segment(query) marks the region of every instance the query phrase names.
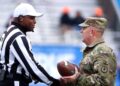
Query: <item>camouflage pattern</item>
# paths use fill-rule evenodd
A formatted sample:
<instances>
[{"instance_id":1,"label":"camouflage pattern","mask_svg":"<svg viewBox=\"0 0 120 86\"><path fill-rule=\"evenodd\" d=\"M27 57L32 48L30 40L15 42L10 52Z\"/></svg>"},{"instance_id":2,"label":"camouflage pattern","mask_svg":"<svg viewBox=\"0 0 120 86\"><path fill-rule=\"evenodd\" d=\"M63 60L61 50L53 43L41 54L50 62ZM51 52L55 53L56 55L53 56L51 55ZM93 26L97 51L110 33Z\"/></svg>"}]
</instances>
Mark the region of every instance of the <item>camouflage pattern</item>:
<instances>
[{"instance_id":1,"label":"camouflage pattern","mask_svg":"<svg viewBox=\"0 0 120 86\"><path fill-rule=\"evenodd\" d=\"M110 48L103 42L101 42L92 47L87 47L84 51L83 55L83 59L80 64L80 68L79 66L81 74L79 78L77 80L77 85L75 86L114 86L115 82L116 70L116 58L111 48Z\"/></svg>"},{"instance_id":2,"label":"camouflage pattern","mask_svg":"<svg viewBox=\"0 0 120 86\"><path fill-rule=\"evenodd\" d=\"M94 17L89 17L82 23L78 25L81 27L85 27L92 26L96 27L100 29L105 29L107 25L107 19L106 18Z\"/></svg>"}]
</instances>

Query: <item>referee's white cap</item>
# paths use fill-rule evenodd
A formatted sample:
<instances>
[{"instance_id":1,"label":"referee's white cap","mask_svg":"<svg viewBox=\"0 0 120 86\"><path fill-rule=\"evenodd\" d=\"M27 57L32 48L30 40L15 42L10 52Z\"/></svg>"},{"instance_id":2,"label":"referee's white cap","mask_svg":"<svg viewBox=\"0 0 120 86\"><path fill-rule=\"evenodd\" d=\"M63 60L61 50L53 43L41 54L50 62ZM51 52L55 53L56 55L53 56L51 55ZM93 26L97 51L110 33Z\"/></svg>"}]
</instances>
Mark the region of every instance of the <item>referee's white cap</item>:
<instances>
[{"instance_id":1,"label":"referee's white cap","mask_svg":"<svg viewBox=\"0 0 120 86\"><path fill-rule=\"evenodd\" d=\"M13 17L19 17L20 15L25 16L29 15L30 16L40 17L44 14L43 13L37 12L34 7L30 4L26 3L20 3L15 9L13 15Z\"/></svg>"}]
</instances>

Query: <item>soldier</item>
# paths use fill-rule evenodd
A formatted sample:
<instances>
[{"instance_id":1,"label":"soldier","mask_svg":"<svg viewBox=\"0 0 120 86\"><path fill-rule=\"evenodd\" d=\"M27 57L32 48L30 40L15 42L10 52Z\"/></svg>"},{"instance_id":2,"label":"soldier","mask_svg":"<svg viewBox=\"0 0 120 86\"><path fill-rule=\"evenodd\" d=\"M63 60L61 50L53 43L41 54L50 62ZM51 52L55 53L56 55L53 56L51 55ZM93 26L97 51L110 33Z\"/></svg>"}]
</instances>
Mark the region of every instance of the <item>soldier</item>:
<instances>
[{"instance_id":1,"label":"soldier","mask_svg":"<svg viewBox=\"0 0 120 86\"><path fill-rule=\"evenodd\" d=\"M61 79L64 83L65 84L72 83L76 83L75 86L113 86L115 85L116 67L116 57L112 49L106 45L104 40L103 37L102 37L105 30L107 24L107 20L105 18L101 18L91 17L84 20L86 21L82 23L78 26L82 27L82 28L81 32L83 37L83 41L87 46L84 51L83 54L83 58L80 64L79 69L80 67L80 71L78 74L78 72L72 76L68 77L62 77ZM77 75L79 74L79 76Z\"/></svg>"}]
</instances>

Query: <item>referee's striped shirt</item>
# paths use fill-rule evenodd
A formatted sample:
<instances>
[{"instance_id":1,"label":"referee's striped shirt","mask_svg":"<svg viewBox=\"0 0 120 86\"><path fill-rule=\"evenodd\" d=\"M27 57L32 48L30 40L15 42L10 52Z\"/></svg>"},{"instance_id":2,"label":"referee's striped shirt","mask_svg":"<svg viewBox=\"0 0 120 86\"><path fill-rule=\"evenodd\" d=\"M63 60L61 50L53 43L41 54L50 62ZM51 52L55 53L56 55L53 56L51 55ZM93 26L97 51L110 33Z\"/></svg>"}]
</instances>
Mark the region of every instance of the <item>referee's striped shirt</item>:
<instances>
[{"instance_id":1,"label":"referee's striped shirt","mask_svg":"<svg viewBox=\"0 0 120 86\"><path fill-rule=\"evenodd\" d=\"M51 84L53 79L44 69L44 68L39 65L35 61L33 55L31 51L31 46L30 42L26 36L19 28L14 25L11 25L3 35L3 41L1 49L1 54L0 63L4 65L4 68L7 71L11 73L24 74L27 76L31 76L35 78L37 80L41 82L43 82L47 84ZM7 66L5 66L6 63Z\"/></svg>"}]
</instances>

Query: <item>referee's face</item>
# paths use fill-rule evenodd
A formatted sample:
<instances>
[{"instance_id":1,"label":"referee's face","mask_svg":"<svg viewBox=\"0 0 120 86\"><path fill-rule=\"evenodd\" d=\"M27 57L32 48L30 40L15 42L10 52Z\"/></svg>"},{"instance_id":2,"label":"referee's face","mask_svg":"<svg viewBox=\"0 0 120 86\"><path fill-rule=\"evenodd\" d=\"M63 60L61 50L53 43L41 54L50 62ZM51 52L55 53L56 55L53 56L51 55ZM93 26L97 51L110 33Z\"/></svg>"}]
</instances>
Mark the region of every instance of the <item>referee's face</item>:
<instances>
[{"instance_id":1,"label":"referee's face","mask_svg":"<svg viewBox=\"0 0 120 86\"><path fill-rule=\"evenodd\" d=\"M23 26L28 30L25 31L33 31L35 27L36 21L34 16L23 16L22 25Z\"/></svg>"}]
</instances>

